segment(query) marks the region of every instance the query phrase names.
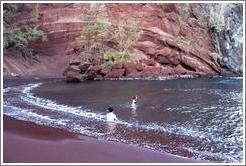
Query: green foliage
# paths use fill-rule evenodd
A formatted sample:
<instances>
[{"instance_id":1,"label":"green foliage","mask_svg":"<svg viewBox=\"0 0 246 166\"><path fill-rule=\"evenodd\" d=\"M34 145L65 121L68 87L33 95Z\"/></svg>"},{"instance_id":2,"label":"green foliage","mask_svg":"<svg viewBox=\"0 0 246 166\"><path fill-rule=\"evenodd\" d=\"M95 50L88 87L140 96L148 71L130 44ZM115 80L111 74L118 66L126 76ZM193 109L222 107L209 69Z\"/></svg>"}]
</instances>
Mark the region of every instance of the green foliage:
<instances>
[{"instance_id":1,"label":"green foliage","mask_svg":"<svg viewBox=\"0 0 246 166\"><path fill-rule=\"evenodd\" d=\"M3 43L5 49L6 48L17 46L27 47L29 42L34 41L39 39L43 41L47 40L47 38L43 31L39 30L38 31L36 27L34 28L28 28L26 32L25 30L24 32L18 28L11 29L9 32L4 33L3 39Z\"/></svg>"},{"instance_id":2,"label":"green foliage","mask_svg":"<svg viewBox=\"0 0 246 166\"><path fill-rule=\"evenodd\" d=\"M32 13L32 18L35 20L33 21L38 21L40 18L39 5L40 4L36 4L35 9Z\"/></svg>"},{"instance_id":3,"label":"green foliage","mask_svg":"<svg viewBox=\"0 0 246 166\"><path fill-rule=\"evenodd\" d=\"M37 27L31 28L33 27L26 28L21 29L21 26L19 26L16 16L16 14L18 11L18 4L8 3L4 3L3 6L3 30L4 28L3 35L3 45L5 49L12 47L16 48L17 50L21 52L24 57L31 57L32 55L32 51L28 46L29 43L36 40L40 40L44 41L48 39L47 38L46 34L41 30L37 30L39 29ZM35 13L40 14L39 11L39 5L37 4L35 9Z\"/></svg>"},{"instance_id":4,"label":"green foliage","mask_svg":"<svg viewBox=\"0 0 246 166\"><path fill-rule=\"evenodd\" d=\"M113 65L119 63L127 63L132 61L130 55L129 55L132 48L132 45L138 40L142 33L143 32L136 28L137 26L137 22L135 22L132 20L128 21L127 20L125 24L121 23L118 24L110 27L111 35L111 40L113 40L117 42L118 46L118 51L113 51L115 52L108 51L104 53L104 61L107 67L108 66Z\"/></svg>"},{"instance_id":5,"label":"green foliage","mask_svg":"<svg viewBox=\"0 0 246 166\"><path fill-rule=\"evenodd\" d=\"M137 28L137 22L132 20L126 21L125 23L121 22L114 25L108 19L107 11L103 5L98 5L92 4L86 14L83 20L85 23L85 27L80 36L79 40L82 45L80 51L85 51L90 52L90 51L94 44L98 42L102 42L108 40L114 41L117 45L117 51L106 51L103 53L104 67L112 66L113 64L120 63L124 63L131 62L130 52L133 44L137 41L142 33L142 31Z\"/></svg>"},{"instance_id":6,"label":"green foliage","mask_svg":"<svg viewBox=\"0 0 246 166\"><path fill-rule=\"evenodd\" d=\"M142 33L142 31L137 28L137 22L132 20L129 20L128 22L127 20L125 24L121 23L120 23L113 27L111 31L112 33L112 38L119 43L118 44L118 45L120 52L126 52L126 53L131 50L133 44L138 40Z\"/></svg>"},{"instance_id":7,"label":"green foliage","mask_svg":"<svg viewBox=\"0 0 246 166\"><path fill-rule=\"evenodd\" d=\"M37 27L33 27L35 28L28 28L28 29L24 34L25 38L29 41L27 42L38 40L38 39L42 41L46 41L47 39L47 37L42 30L38 30Z\"/></svg>"},{"instance_id":8,"label":"green foliage","mask_svg":"<svg viewBox=\"0 0 246 166\"><path fill-rule=\"evenodd\" d=\"M220 21L222 20L218 13L212 13L209 18L208 24L209 28L216 31L217 32L221 31L222 27L223 27L223 23Z\"/></svg>"},{"instance_id":9,"label":"green foliage","mask_svg":"<svg viewBox=\"0 0 246 166\"><path fill-rule=\"evenodd\" d=\"M24 34L19 28L14 28L16 29L13 29L6 33L4 33L3 40L3 42L4 48L8 48L14 46L26 46L28 43L29 42L25 39Z\"/></svg>"},{"instance_id":10,"label":"green foliage","mask_svg":"<svg viewBox=\"0 0 246 166\"><path fill-rule=\"evenodd\" d=\"M129 54L125 52L118 52L106 51L103 55L104 63L104 67L108 67L118 63L127 63L132 61Z\"/></svg>"},{"instance_id":11,"label":"green foliage","mask_svg":"<svg viewBox=\"0 0 246 166\"><path fill-rule=\"evenodd\" d=\"M84 19L85 24L85 28L84 29L81 33L79 39L81 43L85 48L85 50L89 51L92 45L96 42L100 40L102 40L106 37L108 33L108 29L110 25L110 23L107 18L107 12L104 6L102 5L97 6L99 8L95 9L94 8L95 6L92 6L95 4L91 5Z\"/></svg>"},{"instance_id":12,"label":"green foliage","mask_svg":"<svg viewBox=\"0 0 246 166\"><path fill-rule=\"evenodd\" d=\"M182 45L184 44L185 40L186 39L182 36L178 36L176 39L177 44Z\"/></svg>"},{"instance_id":13,"label":"green foliage","mask_svg":"<svg viewBox=\"0 0 246 166\"><path fill-rule=\"evenodd\" d=\"M4 3L3 6L3 18L4 22L7 22L8 20L17 9L17 5L13 3Z\"/></svg>"},{"instance_id":14,"label":"green foliage","mask_svg":"<svg viewBox=\"0 0 246 166\"><path fill-rule=\"evenodd\" d=\"M4 3L3 6L3 10L10 12L11 11L12 12L16 11L17 7L16 4L12 3Z\"/></svg>"},{"instance_id":15,"label":"green foliage","mask_svg":"<svg viewBox=\"0 0 246 166\"><path fill-rule=\"evenodd\" d=\"M34 28L28 28L28 30L24 31L20 30L19 28L15 28L5 33L4 32L3 41L3 47L7 49L11 47L15 47L16 49L16 50L20 51L23 57L26 58L32 58L32 51L29 47L28 49L28 43L32 41L34 41L38 39L43 41L47 40L46 37L46 35L42 32L44 31L39 30L38 31L36 27Z\"/></svg>"}]
</instances>

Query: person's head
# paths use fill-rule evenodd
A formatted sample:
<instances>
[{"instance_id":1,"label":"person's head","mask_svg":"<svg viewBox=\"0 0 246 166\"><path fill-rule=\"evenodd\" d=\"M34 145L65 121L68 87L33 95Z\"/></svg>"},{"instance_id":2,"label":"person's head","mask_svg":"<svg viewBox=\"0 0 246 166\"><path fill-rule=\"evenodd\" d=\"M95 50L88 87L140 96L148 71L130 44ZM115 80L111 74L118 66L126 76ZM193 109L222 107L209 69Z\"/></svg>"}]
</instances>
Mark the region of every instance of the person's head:
<instances>
[{"instance_id":1,"label":"person's head","mask_svg":"<svg viewBox=\"0 0 246 166\"><path fill-rule=\"evenodd\" d=\"M137 98L137 96L134 96L133 99L136 100Z\"/></svg>"},{"instance_id":2,"label":"person's head","mask_svg":"<svg viewBox=\"0 0 246 166\"><path fill-rule=\"evenodd\" d=\"M108 112L113 112L114 108L113 110L113 107L109 107L108 110Z\"/></svg>"}]
</instances>

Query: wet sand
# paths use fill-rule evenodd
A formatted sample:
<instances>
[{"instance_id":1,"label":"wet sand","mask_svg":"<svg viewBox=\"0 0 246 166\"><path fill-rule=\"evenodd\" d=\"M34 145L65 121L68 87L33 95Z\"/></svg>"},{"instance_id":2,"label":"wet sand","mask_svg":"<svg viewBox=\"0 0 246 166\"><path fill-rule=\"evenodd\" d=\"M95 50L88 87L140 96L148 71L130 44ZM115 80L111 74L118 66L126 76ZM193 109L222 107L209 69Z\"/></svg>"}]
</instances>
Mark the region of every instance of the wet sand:
<instances>
[{"instance_id":1,"label":"wet sand","mask_svg":"<svg viewBox=\"0 0 246 166\"><path fill-rule=\"evenodd\" d=\"M184 158L165 153L158 152L147 149L125 144L109 141L102 140L73 133L60 129L35 124L31 122L21 121L4 115L3 128L4 126L3 139L3 162L6 163L190 163L201 162L201 161Z\"/></svg>"}]
</instances>

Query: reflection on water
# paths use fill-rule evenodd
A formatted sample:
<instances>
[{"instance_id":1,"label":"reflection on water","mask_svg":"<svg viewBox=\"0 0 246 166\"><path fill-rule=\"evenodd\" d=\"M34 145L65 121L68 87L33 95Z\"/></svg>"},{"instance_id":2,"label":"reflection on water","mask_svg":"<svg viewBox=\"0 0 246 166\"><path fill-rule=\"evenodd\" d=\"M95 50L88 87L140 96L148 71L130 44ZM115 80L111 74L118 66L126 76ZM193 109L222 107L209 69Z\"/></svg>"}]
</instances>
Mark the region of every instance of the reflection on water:
<instances>
[{"instance_id":1,"label":"reflection on water","mask_svg":"<svg viewBox=\"0 0 246 166\"><path fill-rule=\"evenodd\" d=\"M106 125L108 133L113 134L115 131L116 123L114 122L108 122L107 120Z\"/></svg>"},{"instance_id":2,"label":"reflection on water","mask_svg":"<svg viewBox=\"0 0 246 166\"><path fill-rule=\"evenodd\" d=\"M137 117L137 106L133 107L131 107L132 111L131 109L132 117Z\"/></svg>"},{"instance_id":3,"label":"reflection on water","mask_svg":"<svg viewBox=\"0 0 246 166\"><path fill-rule=\"evenodd\" d=\"M228 78L215 78L211 79L187 79L159 81L114 81L86 82L79 84L66 84L62 82L38 84L32 84L25 86L4 89L4 114L23 120L32 121L36 123L62 128L72 131L109 140L113 140L126 143L136 144L144 147L187 157L219 162L240 162L243 157L243 106L242 102L243 96L242 79ZM111 123L105 121L106 109L110 106L115 107L115 113L119 120L115 122ZM131 97L137 94L139 97L136 107L131 107Z\"/></svg>"}]
</instances>

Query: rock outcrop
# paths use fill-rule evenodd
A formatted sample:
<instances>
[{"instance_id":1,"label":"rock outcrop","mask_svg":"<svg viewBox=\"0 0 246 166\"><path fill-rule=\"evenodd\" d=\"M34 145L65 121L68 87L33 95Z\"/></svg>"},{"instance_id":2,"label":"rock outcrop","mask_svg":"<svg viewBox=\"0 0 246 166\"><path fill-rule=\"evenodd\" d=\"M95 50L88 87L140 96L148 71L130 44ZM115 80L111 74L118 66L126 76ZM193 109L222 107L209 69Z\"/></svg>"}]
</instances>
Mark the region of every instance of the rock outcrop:
<instances>
[{"instance_id":1,"label":"rock outcrop","mask_svg":"<svg viewBox=\"0 0 246 166\"><path fill-rule=\"evenodd\" d=\"M85 13L85 9L89 7L89 4L70 4L39 4L39 10L40 18L34 22L29 14L35 10L35 4L21 4L19 11L16 15L20 19L15 22L21 27L30 26L36 26L43 30L48 36L48 41L44 42L37 41L30 44L36 57L41 63L34 63L28 67L25 63L19 63L20 59L13 62L13 52L9 51L4 51L4 65L5 73L16 73L19 75L54 75L58 76L63 74L68 82L78 82L84 79L119 78L122 77L152 77L176 75L181 76L185 75L198 77L203 76L242 74L240 69L234 71L235 67L242 68L242 64L238 63L231 63L231 61L242 57L241 52L236 50L232 50L237 53L237 57L232 58L232 51L229 56L222 56L217 47L214 41L218 41L222 43L222 37L217 35L217 40L215 40L208 24L208 17L210 10L209 6L205 4L157 4L153 3L121 4L111 3L105 5L110 21L115 24L118 20L124 21L135 18L138 22L138 27L143 30L143 33L138 41L134 44L134 48L131 54L133 62L125 64L117 64L109 68L102 67L100 55L95 54L95 58L89 59L85 59L86 55L82 55L78 61L73 62L74 57L78 57L79 55L77 38L84 27L84 23L82 19ZM232 14L240 15L241 5L232 5L232 13L226 17L236 17ZM115 48L110 41L107 43L101 43L106 49ZM235 28L231 28L227 33L232 35ZM226 47L226 44L220 44L220 47ZM240 20L239 15L236 19Z\"/></svg>"}]
</instances>

